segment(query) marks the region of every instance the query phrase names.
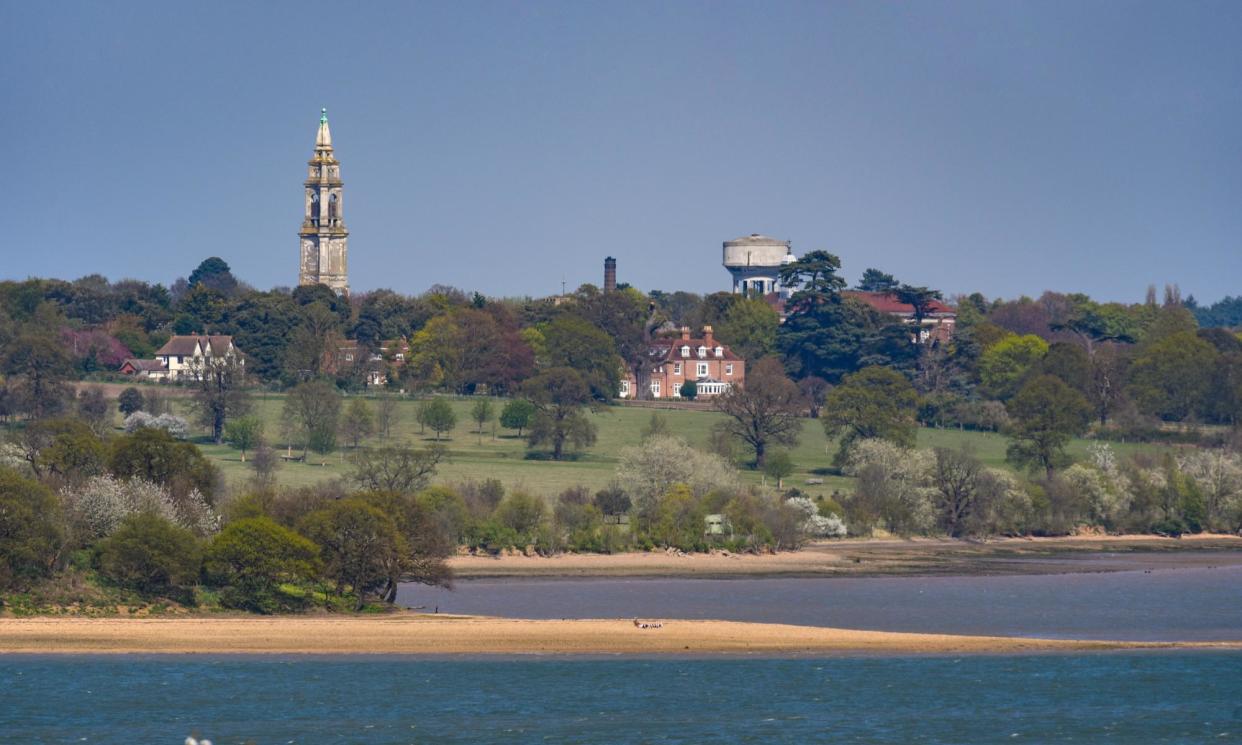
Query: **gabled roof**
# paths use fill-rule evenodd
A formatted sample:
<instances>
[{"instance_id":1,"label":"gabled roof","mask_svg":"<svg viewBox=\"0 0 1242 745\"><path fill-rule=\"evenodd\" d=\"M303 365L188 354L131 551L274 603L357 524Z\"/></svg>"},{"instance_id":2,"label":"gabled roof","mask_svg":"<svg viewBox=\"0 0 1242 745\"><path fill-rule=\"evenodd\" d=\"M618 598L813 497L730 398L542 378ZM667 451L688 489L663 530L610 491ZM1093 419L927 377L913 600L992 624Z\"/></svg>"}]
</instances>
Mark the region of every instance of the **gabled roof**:
<instances>
[{"instance_id":1,"label":"gabled roof","mask_svg":"<svg viewBox=\"0 0 1242 745\"><path fill-rule=\"evenodd\" d=\"M858 291L841 291L842 296L856 299L881 312L897 315L913 315L914 309L912 305L900 301L896 294ZM956 309L938 300L933 299L929 304L928 315L956 315Z\"/></svg>"},{"instance_id":2,"label":"gabled roof","mask_svg":"<svg viewBox=\"0 0 1242 745\"><path fill-rule=\"evenodd\" d=\"M143 359L129 358L124 361L120 368L130 367L136 371L145 372L162 372L167 369L163 361L158 359L148 360Z\"/></svg>"},{"instance_id":3,"label":"gabled roof","mask_svg":"<svg viewBox=\"0 0 1242 745\"><path fill-rule=\"evenodd\" d=\"M678 336L650 341L647 351L647 358L654 365L662 364L666 362L709 360L715 359L730 362L743 362L729 347L714 339L710 343L704 338L683 339ZM707 356L703 358L697 357L697 350L701 345L708 350ZM682 346L688 346L690 350L690 356L684 357L679 353ZM722 355L718 357L713 353L716 346L722 347Z\"/></svg>"},{"instance_id":4,"label":"gabled roof","mask_svg":"<svg viewBox=\"0 0 1242 745\"><path fill-rule=\"evenodd\" d=\"M205 354L209 349L212 356L221 356L227 354L232 345L232 335L177 335L172 337L156 352L156 356L191 356L201 349Z\"/></svg>"}]
</instances>

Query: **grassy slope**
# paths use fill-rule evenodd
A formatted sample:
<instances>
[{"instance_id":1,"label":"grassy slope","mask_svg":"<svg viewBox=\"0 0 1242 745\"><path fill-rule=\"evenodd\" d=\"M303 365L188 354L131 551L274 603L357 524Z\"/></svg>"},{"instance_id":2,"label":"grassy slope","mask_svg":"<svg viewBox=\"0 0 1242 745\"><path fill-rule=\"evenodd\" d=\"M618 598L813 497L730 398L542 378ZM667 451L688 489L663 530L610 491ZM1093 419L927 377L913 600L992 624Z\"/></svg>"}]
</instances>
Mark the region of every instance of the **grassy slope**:
<instances>
[{"instance_id":1,"label":"grassy slope","mask_svg":"<svg viewBox=\"0 0 1242 745\"><path fill-rule=\"evenodd\" d=\"M510 431L497 427L495 439L489 431L480 439L467 415L474 399L450 399L458 415L458 427L442 441L450 450L451 461L439 468L439 481L497 478L510 490L518 487L549 496L577 483L599 489L613 478L620 449L640 443L641 432L651 418L651 410L622 407L609 407L591 415L598 426L598 443L576 461L558 462L525 459L525 443ZM798 470L785 484L795 485L812 494L829 494L835 489L850 491L853 479L816 474L828 465L835 448L817 421L806 420L799 445L791 453ZM924 429L919 432L919 447L968 445L989 465L1003 468L1007 439L997 434ZM345 475L349 470L340 451L327 457L325 465L312 453L306 464L292 463L283 465L277 478L285 485L307 485ZM670 432L695 446L705 447L711 426L721 418L716 412L663 410ZM435 441L430 433L420 434L414 419L416 401L401 400L391 440L421 446ZM230 482L240 482L250 476L248 466L240 462L239 453L230 447L199 443L207 455L218 464ZM256 413L263 419L268 440L283 447L279 425L283 396L272 394L257 399ZM1085 452L1087 441L1075 441L1070 450L1079 455ZM824 485L806 486L807 478L822 478ZM747 471L745 478L758 484L761 475ZM1141 446L1120 445L1116 447L1122 454ZM497 400L494 405L498 412L504 401ZM370 444L380 443L379 438L371 438Z\"/></svg>"}]
</instances>

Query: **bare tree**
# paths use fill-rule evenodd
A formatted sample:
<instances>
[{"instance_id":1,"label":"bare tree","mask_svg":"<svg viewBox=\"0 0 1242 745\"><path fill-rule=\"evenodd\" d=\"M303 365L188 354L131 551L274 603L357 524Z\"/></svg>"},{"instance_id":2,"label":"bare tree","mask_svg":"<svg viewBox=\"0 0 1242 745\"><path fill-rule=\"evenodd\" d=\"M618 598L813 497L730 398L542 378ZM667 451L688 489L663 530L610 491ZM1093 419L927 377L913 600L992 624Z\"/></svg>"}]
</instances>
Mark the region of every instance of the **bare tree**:
<instances>
[{"instance_id":1,"label":"bare tree","mask_svg":"<svg viewBox=\"0 0 1242 745\"><path fill-rule=\"evenodd\" d=\"M716 408L727 416L724 427L731 435L745 443L755 454L755 468L764 467L769 447L775 445L792 448L797 444L802 425L800 417L803 406L803 397L797 386L786 376L779 361L774 358L766 358L759 361L747 375L744 386L735 386L715 400Z\"/></svg>"},{"instance_id":2,"label":"bare tree","mask_svg":"<svg viewBox=\"0 0 1242 745\"><path fill-rule=\"evenodd\" d=\"M954 450L946 448L936 448L933 480L936 490L933 499L937 506L941 525L950 536L958 537L969 531L969 525L977 510L980 491L980 477L983 471L983 464L968 450Z\"/></svg>"},{"instance_id":3,"label":"bare tree","mask_svg":"<svg viewBox=\"0 0 1242 745\"><path fill-rule=\"evenodd\" d=\"M390 446L360 449L351 455L350 460L354 468L351 478L364 490L400 493L412 493L426 487L439 464L447 458L447 449L441 445L432 445L424 449L416 450L407 446Z\"/></svg>"},{"instance_id":4,"label":"bare tree","mask_svg":"<svg viewBox=\"0 0 1242 745\"><path fill-rule=\"evenodd\" d=\"M249 411L251 403L249 395L245 388L244 364L238 356L229 354L225 356L196 358L191 365L191 371L195 386L194 404L202 424L210 429L213 442L222 443L224 428L228 418L243 415Z\"/></svg>"},{"instance_id":5,"label":"bare tree","mask_svg":"<svg viewBox=\"0 0 1242 745\"><path fill-rule=\"evenodd\" d=\"M376 422L379 433L385 440L390 436L391 430L398 420L398 399L390 395L383 395L378 400L376 408Z\"/></svg>"}]
</instances>

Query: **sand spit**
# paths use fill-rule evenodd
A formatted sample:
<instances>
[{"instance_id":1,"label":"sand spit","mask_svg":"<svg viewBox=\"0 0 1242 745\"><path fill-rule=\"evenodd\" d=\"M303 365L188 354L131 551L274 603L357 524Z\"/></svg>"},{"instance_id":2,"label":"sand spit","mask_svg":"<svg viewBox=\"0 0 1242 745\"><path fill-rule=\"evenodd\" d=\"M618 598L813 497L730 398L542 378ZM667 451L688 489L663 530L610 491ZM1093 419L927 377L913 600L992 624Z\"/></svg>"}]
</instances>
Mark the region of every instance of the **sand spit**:
<instances>
[{"instance_id":1,"label":"sand spit","mask_svg":"<svg viewBox=\"0 0 1242 745\"><path fill-rule=\"evenodd\" d=\"M643 620L654 628L641 628L631 620L527 620L400 613L381 617L232 617L156 619L76 619L58 618L0 619L0 653L94 654L103 653L213 654L242 653L271 654L492 654L515 655L538 654L824 654L840 652L945 654L984 653L1069 652L1135 649L1242 649L1242 642L1188 642L1166 643L1043 639L898 633L723 621Z\"/></svg>"},{"instance_id":2,"label":"sand spit","mask_svg":"<svg viewBox=\"0 0 1242 745\"><path fill-rule=\"evenodd\" d=\"M1242 564L1242 537L1226 535L1197 535L1178 539L1155 536L1105 536L1054 538L1014 538L977 541L947 539L841 540L814 543L798 551L756 555L727 553L691 554L661 551L614 554L564 554L548 557L518 555L490 556L456 556L449 561L459 579L523 577L671 577L903 575L930 574L1036 574L1084 571L1111 571L1136 568L1124 554L1140 554L1150 558L1152 566L1162 568L1205 566L1221 563L1220 552L1237 552L1237 562ZM1079 559L1100 553L1118 556L1114 564L1097 560L1087 565Z\"/></svg>"}]
</instances>

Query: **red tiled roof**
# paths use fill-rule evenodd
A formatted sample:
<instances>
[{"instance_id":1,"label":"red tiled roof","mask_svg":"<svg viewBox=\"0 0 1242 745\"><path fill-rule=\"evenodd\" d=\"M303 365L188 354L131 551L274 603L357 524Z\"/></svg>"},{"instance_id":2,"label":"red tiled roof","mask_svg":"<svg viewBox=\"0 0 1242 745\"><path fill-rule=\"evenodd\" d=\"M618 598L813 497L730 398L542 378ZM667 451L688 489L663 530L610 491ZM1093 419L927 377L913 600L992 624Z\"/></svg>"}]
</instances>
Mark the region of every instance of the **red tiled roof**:
<instances>
[{"instance_id":1,"label":"red tiled roof","mask_svg":"<svg viewBox=\"0 0 1242 745\"><path fill-rule=\"evenodd\" d=\"M857 291L842 291L841 296L856 299L881 312L899 315L911 315L915 312L912 305L901 302L895 294ZM938 300L933 299L929 304L928 311L929 315L956 315L956 309Z\"/></svg>"},{"instance_id":2,"label":"red tiled roof","mask_svg":"<svg viewBox=\"0 0 1242 745\"><path fill-rule=\"evenodd\" d=\"M125 360L121 367L123 370L127 365L136 371L155 372L163 372L166 368L163 361L158 359L152 360L148 360L131 358Z\"/></svg>"},{"instance_id":3,"label":"red tiled roof","mask_svg":"<svg viewBox=\"0 0 1242 745\"><path fill-rule=\"evenodd\" d=\"M710 344L703 338L682 339L681 337L672 337L654 340L648 346L647 355L652 364L660 364L665 362L687 360L698 360L697 350L701 345L708 350L704 360L715 359L733 362L742 362L741 358L731 351L729 347L713 339ZM690 350L690 355L684 358L680 353L681 346L688 346ZM716 346L722 347L722 355L718 358L714 352Z\"/></svg>"}]
</instances>

